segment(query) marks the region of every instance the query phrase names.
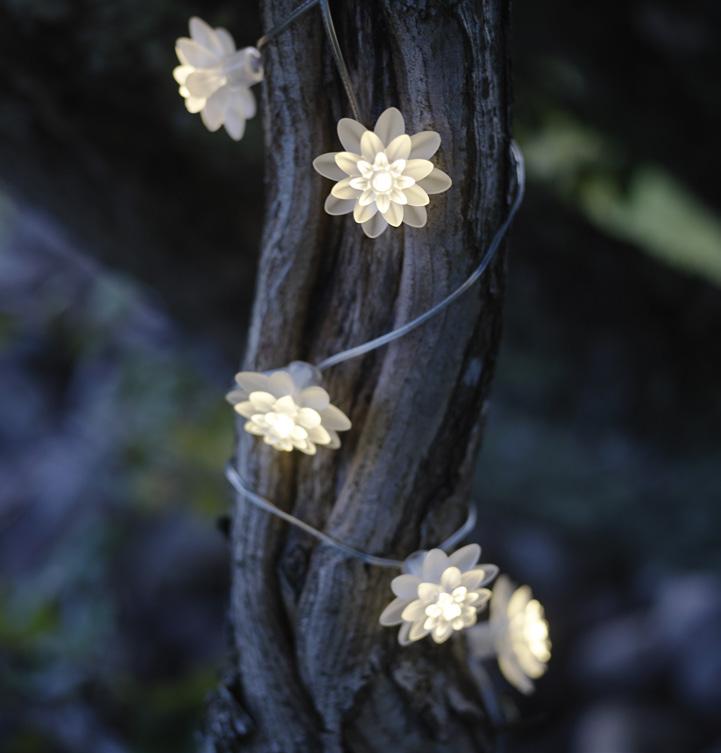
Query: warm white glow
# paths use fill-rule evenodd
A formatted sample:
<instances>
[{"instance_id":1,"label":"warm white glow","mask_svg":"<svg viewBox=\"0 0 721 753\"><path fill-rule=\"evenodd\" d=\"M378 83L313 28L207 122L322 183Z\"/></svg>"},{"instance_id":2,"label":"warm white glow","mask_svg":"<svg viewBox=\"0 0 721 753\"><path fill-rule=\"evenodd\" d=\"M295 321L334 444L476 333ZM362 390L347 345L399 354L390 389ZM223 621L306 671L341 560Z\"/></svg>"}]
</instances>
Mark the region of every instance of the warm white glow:
<instances>
[{"instance_id":1,"label":"warm white glow","mask_svg":"<svg viewBox=\"0 0 721 753\"><path fill-rule=\"evenodd\" d=\"M365 233L372 238L378 237L390 225L397 227L404 223L414 227L423 227L427 220L426 206L430 202L429 195L444 192L451 187L451 179L429 161L440 146L440 137L437 132L427 131L410 136L406 134L403 116L396 108L389 108L379 118L372 132L353 119L345 118L338 122L338 134L345 151L323 154L314 160L314 167L321 175L336 181L324 207L329 214L340 215L353 212L354 220L362 226Z\"/></svg>"},{"instance_id":2,"label":"warm white glow","mask_svg":"<svg viewBox=\"0 0 721 753\"><path fill-rule=\"evenodd\" d=\"M220 27L213 29L200 18L194 17L190 19L190 38L178 38L175 50L181 64L174 69L173 74L189 113L199 113L209 131L217 131L222 125L233 140L240 140L244 133L246 120L252 118L256 112L256 102L250 87L263 79L263 72L259 51L251 46L237 51L232 37L228 31Z\"/></svg>"},{"instance_id":3,"label":"warm white glow","mask_svg":"<svg viewBox=\"0 0 721 753\"><path fill-rule=\"evenodd\" d=\"M320 376L316 369L307 363L294 362L285 369L265 374L254 372L242 372L235 376L238 388L228 393L227 398L238 414L247 418L244 428L248 433L262 437L265 443L280 451L290 451L297 449L307 454L315 454L318 445L335 449L341 446L338 432L350 429L351 423L345 414L330 403L329 395L319 384Z\"/></svg>"},{"instance_id":4,"label":"warm white glow","mask_svg":"<svg viewBox=\"0 0 721 753\"><path fill-rule=\"evenodd\" d=\"M429 635L437 643L443 643L455 632L470 627L476 623L478 613L490 599L491 592L485 586L498 574L495 565L477 565L481 550L477 544L471 544L448 556L441 550L435 549L417 554L405 561L404 573L392 580L391 587L396 597L386 608L380 618L380 624L387 626L400 625L399 642L403 645L419 640Z\"/></svg>"},{"instance_id":5,"label":"warm white glow","mask_svg":"<svg viewBox=\"0 0 721 753\"><path fill-rule=\"evenodd\" d=\"M541 603L532 597L532 590L527 586L522 586L515 590L509 578L501 576L493 589L490 608L490 620L488 624L476 627L469 636L472 651L479 657L496 655L501 672L508 681L523 693L531 693L534 688L533 681L544 674L551 656L551 643L549 637L549 628Z\"/></svg>"}]
</instances>

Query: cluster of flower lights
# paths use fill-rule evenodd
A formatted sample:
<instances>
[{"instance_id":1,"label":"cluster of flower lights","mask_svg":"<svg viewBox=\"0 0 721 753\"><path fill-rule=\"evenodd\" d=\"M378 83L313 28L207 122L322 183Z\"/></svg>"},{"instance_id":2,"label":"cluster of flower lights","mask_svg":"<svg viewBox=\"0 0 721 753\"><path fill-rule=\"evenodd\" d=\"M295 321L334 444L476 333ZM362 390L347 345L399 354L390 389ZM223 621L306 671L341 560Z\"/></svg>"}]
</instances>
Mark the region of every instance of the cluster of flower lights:
<instances>
[{"instance_id":1,"label":"cluster of flower lights","mask_svg":"<svg viewBox=\"0 0 721 753\"><path fill-rule=\"evenodd\" d=\"M371 564L398 567L403 572L390 583L395 597L378 618L382 626L400 626L397 639L403 647L427 637L439 645L457 633L465 630L471 654L479 659L495 657L505 679L523 693L532 692L534 680L546 672L551 646L543 608L526 585L514 591L509 578L500 576L492 590L487 587L497 578L497 566L479 563L481 548L476 544L467 545L448 555L440 548L417 552L402 562L368 555L335 540L245 488L234 469L228 479L250 501L324 541ZM322 154L312 162L317 172L335 182L324 206L329 215L351 214L369 238L377 238L388 228L405 224L418 229L426 225L429 196L447 191L453 185L449 176L430 161L441 145L440 135L431 129L408 136L402 114L392 107L382 113L370 131L356 119L344 118L338 122L338 137L344 151ZM284 368L265 372L242 371L235 376L236 387L225 396L244 420L243 428L274 450L315 455L318 447L337 449L341 446L338 432L351 430L351 420L330 401L318 367L297 360ZM180 64L172 72L189 112L198 113L210 132L223 126L234 141L243 137L246 121L256 115L256 101L249 87L263 80L261 54L256 46L238 50L229 32L194 17L190 21L190 38L177 39L176 51ZM326 360L320 368L360 355L401 336L449 304L481 276L489 257L462 286L431 311L389 334ZM498 232L491 249L494 253L521 201L523 179L519 171L519 191L507 221ZM488 621L478 624L478 617L490 605ZM315 5L311 1L295 15ZM344 62L337 60L343 77Z\"/></svg>"}]
</instances>

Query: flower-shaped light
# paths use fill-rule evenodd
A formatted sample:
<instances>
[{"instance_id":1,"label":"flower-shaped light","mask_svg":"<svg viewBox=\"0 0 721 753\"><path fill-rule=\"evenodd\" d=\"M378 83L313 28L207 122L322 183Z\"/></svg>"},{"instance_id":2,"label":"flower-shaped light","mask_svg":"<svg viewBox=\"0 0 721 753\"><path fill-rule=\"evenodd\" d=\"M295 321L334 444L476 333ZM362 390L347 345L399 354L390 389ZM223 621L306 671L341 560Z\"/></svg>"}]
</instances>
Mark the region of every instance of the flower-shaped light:
<instances>
[{"instance_id":1,"label":"flower-shaped light","mask_svg":"<svg viewBox=\"0 0 721 753\"><path fill-rule=\"evenodd\" d=\"M398 638L401 645L407 645L428 635L437 643L443 643L455 632L474 625L479 611L485 606L492 594L485 586L499 573L496 565L478 564L482 548L476 544L470 544L454 552L450 557L439 548L417 553L408 558L404 564L404 573L393 579L391 588L396 597L385 609L379 619L381 625L388 626L401 625Z\"/></svg>"},{"instance_id":2,"label":"flower-shaped light","mask_svg":"<svg viewBox=\"0 0 721 753\"><path fill-rule=\"evenodd\" d=\"M337 129L340 141L346 151L322 154L313 161L314 169L325 177L337 181L325 203L326 213L333 215L341 215L353 212L354 220L361 225L367 237L376 238L390 225L397 227L404 222L413 227L423 227L427 220L426 206L429 202L429 195L447 191L453 185L448 175L434 166L430 159L438 149L441 141L439 134L433 131L423 131L412 136L406 135L403 115L395 108L390 108L381 114L372 132L351 118L340 119Z\"/></svg>"},{"instance_id":3,"label":"flower-shaped light","mask_svg":"<svg viewBox=\"0 0 721 753\"><path fill-rule=\"evenodd\" d=\"M548 622L545 618L543 608L539 601L533 598L531 588L524 585L514 591L509 577L501 576L493 589L490 610L490 619L487 624L478 626L467 635L472 653L478 657L496 656L501 671L507 681L523 693L529 694L535 689L532 681L544 675L551 656Z\"/></svg>"},{"instance_id":4,"label":"flower-shaped light","mask_svg":"<svg viewBox=\"0 0 721 753\"><path fill-rule=\"evenodd\" d=\"M280 451L291 451L297 449L309 455L315 455L317 445L337 449L341 443L337 432L351 429L351 422L343 412L331 404L328 393L319 385L320 375L317 369L309 364L301 362L293 362L285 369L267 373L241 372L235 376L238 387L227 394L226 398L233 405L236 412L247 419L244 429L251 434L263 437L265 443Z\"/></svg>"},{"instance_id":5,"label":"flower-shaped light","mask_svg":"<svg viewBox=\"0 0 721 753\"><path fill-rule=\"evenodd\" d=\"M179 91L189 112L194 113L200 112L204 125L212 132L224 125L227 132L234 140L239 141L244 134L246 120L253 117L256 112L256 102L250 87L263 79L263 72L259 50L252 47L236 50L234 40L227 30L219 27L214 29L198 17L192 17L189 23L191 38L182 37L177 40L175 50L181 64L173 70L173 75L179 86Z\"/></svg>"}]
</instances>

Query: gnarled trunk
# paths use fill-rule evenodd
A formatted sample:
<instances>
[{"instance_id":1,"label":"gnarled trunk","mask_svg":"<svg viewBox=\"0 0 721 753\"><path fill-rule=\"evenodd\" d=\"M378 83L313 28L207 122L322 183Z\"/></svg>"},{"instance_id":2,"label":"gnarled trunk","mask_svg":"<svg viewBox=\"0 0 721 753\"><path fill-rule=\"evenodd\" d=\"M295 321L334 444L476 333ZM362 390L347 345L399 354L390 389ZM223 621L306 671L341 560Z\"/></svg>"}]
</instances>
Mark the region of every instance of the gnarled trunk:
<instances>
[{"instance_id":1,"label":"gnarled trunk","mask_svg":"<svg viewBox=\"0 0 721 753\"><path fill-rule=\"evenodd\" d=\"M348 0L333 7L365 124L370 128L386 106L397 106L405 116L408 133L431 129L441 133L442 146L434 161L455 180L450 192L432 198L427 228L388 229L378 240L368 240L350 217L328 217L322 207L331 183L311 170L314 156L339 149L334 124L350 112L323 33L319 11L313 10L267 47L263 114L267 155L267 206L263 246L245 369L279 368L294 360L314 361L387 331L427 309L461 283L477 263L507 209L509 127L506 35L507 5L503 0ZM445 751L451 741L455 753L488 750L488 730L481 700L464 667L463 642L456 638L439 647L428 640L400 649L394 630L379 627L378 617L392 595L388 587L394 572L365 564L317 541L238 499L232 529L232 632L236 653L227 684L211 705L210 738L215 749L288 753L324 751ZM320 448L315 457L275 452L242 432L236 455L248 483L303 519L363 550L396 558L437 544L463 522L500 335L504 261L499 257L476 287L436 318L392 345L324 372L331 399L354 421L338 452ZM265 27L276 25L297 5L297 0L264 0Z\"/></svg>"}]
</instances>

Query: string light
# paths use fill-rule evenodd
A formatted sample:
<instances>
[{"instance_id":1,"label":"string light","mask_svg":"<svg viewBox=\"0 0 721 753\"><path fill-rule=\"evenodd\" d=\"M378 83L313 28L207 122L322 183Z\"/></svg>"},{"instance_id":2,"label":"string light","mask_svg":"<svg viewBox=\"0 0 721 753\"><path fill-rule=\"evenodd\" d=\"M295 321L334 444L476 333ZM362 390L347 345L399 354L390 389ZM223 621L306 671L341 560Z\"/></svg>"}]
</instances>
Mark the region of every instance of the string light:
<instances>
[{"instance_id":1,"label":"string light","mask_svg":"<svg viewBox=\"0 0 721 753\"><path fill-rule=\"evenodd\" d=\"M551 644L549 636L549 628L542 605L533 596L529 586L522 586L514 591L512 581L506 576L500 576L493 590L490 607L490 618L488 623L476 627L468 633L469 646L473 655L478 658L496 657L500 670L508 682L522 692L528 694L534 691L533 681L544 674L551 656Z\"/></svg>"},{"instance_id":2,"label":"string light","mask_svg":"<svg viewBox=\"0 0 721 753\"><path fill-rule=\"evenodd\" d=\"M348 431L352 423L342 411L330 403L329 394L320 386L321 380L320 373L313 365L303 362L292 362L288 367L266 373L245 371L236 375L237 388L229 392L226 397L238 414L246 418L244 428L248 433L262 437L265 443L277 450L288 452L297 449L308 455L315 455L317 444L334 450L341 446L338 431Z\"/></svg>"},{"instance_id":3,"label":"string light","mask_svg":"<svg viewBox=\"0 0 721 753\"><path fill-rule=\"evenodd\" d=\"M219 27L214 29L197 16L189 21L190 38L184 37L177 40L175 49L180 65L174 69L173 74L188 111L192 113L200 113L202 121L209 131L214 132L223 126L230 137L236 141L240 140L244 134L246 121L256 114L256 100L249 87L263 80L263 70L259 50L253 47L237 50L232 36L226 29Z\"/></svg>"},{"instance_id":4,"label":"string light","mask_svg":"<svg viewBox=\"0 0 721 753\"><path fill-rule=\"evenodd\" d=\"M426 207L429 203L429 195L447 191L453 185L449 176L429 161L442 143L439 134L434 131L424 131L412 136L406 135L404 118L397 108L388 108L379 117L372 132L351 118L342 118L337 125L338 137L345 151L322 154L313 161L314 169L325 177L336 181L325 203L325 211L333 216L353 213L354 221L361 225L366 235L371 238L379 237L389 226L398 227L403 223L418 228L425 226L427 219Z\"/></svg>"},{"instance_id":5,"label":"string light","mask_svg":"<svg viewBox=\"0 0 721 753\"><path fill-rule=\"evenodd\" d=\"M473 626L476 622L478 613L485 607L491 596L491 591L484 587L496 577L499 569L494 565L485 564L477 565L482 549L476 544L469 544L448 556L440 548L414 554L405 561L402 574L392 580L391 589L396 597L385 609L378 620L382 626L401 625L398 637L399 643L404 646L430 635L434 643L443 643L455 632Z\"/></svg>"}]
</instances>

